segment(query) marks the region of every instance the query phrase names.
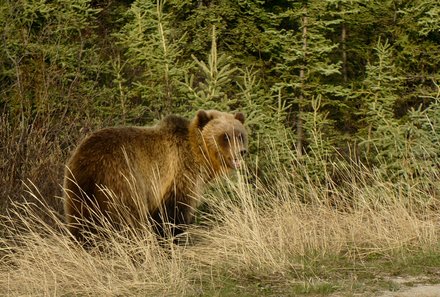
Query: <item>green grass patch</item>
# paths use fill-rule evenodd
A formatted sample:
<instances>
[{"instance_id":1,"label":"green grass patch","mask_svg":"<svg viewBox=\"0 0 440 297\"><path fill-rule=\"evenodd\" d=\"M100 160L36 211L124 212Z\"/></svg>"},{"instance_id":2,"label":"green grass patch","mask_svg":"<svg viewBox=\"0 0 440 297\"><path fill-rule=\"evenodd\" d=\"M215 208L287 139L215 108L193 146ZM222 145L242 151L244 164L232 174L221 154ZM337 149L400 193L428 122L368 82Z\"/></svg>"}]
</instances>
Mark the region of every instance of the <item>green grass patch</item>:
<instances>
[{"instance_id":1,"label":"green grass patch","mask_svg":"<svg viewBox=\"0 0 440 297\"><path fill-rule=\"evenodd\" d=\"M439 283L438 274L440 270L440 250L437 246L429 250L403 251L385 256L376 255L366 257L362 259L355 259L339 255L327 255L319 257L315 255L294 259L291 261L299 264L292 267L287 273L280 274L261 271L249 274L241 274L227 275L227 271L205 283L202 296L318 296L324 296L336 293L346 296L350 296L354 294L371 294L383 291L396 292L404 286L412 286L420 282L427 283ZM394 280L399 277L409 279L403 284Z\"/></svg>"}]
</instances>

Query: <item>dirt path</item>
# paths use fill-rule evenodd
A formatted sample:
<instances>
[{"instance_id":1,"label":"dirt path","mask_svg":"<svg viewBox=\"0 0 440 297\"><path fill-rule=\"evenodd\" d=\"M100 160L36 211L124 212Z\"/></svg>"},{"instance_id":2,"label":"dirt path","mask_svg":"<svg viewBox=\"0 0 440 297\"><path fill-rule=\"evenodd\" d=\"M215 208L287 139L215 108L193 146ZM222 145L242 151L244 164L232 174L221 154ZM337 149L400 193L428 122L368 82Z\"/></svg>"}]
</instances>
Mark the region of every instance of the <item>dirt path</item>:
<instances>
[{"instance_id":1,"label":"dirt path","mask_svg":"<svg viewBox=\"0 0 440 297\"><path fill-rule=\"evenodd\" d=\"M380 297L440 297L440 284L429 284L423 283L424 279L408 278L404 278L400 277L398 278L394 278L390 280L400 286L399 290L392 292L383 292L376 296Z\"/></svg>"},{"instance_id":2,"label":"dirt path","mask_svg":"<svg viewBox=\"0 0 440 297\"><path fill-rule=\"evenodd\" d=\"M409 288L403 288L398 291L394 292L387 292L377 296L380 297L440 297L440 284L436 284L438 285L417 285L413 287Z\"/></svg>"}]
</instances>

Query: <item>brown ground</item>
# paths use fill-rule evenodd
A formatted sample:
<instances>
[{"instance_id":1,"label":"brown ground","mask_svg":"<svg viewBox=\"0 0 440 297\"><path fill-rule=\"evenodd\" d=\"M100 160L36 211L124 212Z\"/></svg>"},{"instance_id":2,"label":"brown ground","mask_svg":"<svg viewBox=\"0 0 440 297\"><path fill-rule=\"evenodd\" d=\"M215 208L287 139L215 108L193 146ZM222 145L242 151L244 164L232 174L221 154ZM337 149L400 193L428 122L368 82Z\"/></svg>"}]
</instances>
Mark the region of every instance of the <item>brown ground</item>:
<instances>
[{"instance_id":1,"label":"brown ground","mask_svg":"<svg viewBox=\"0 0 440 297\"><path fill-rule=\"evenodd\" d=\"M394 292L383 292L376 296L380 297L440 297L440 284L427 284L423 282L428 280L408 277L409 278L399 277L391 279L391 281L397 284L400 289Z\"/></svg>"}]
</instances>

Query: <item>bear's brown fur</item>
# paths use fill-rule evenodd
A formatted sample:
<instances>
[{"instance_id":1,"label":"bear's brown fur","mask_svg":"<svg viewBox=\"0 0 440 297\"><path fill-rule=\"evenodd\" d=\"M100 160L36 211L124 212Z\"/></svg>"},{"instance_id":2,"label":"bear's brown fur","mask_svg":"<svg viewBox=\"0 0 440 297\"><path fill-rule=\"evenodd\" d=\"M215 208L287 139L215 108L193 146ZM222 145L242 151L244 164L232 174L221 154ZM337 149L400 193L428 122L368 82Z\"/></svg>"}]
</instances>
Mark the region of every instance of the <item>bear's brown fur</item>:
<instances>
[{"instance_id":1,"label":"bear's brown fur","mask_svg":"<svg viewBox=\"0 0 440 297\"><path fill-rule=\"evenodd\" d=\"M247 134L243 125L245 116L241 113L231 114L213 110L207 111L200 110L191 121L181 117L172 115L165 118L154 127L134 127L106 128L91 134L77 147L67 164L64 178L66 222L70 231L78 240L84 239L84 231L93 231L92 225L98 224L104 220L114 223L120 222L122 213L128 214L136 220L147 217L153 224L159 234L164 235L164 225L173 224L172 233L176 234L182 231L182 226L192 223L194 210L198 205L197 197L206 182L239 166L240 156L247 151Z\"/></svg>"}]
</instances>

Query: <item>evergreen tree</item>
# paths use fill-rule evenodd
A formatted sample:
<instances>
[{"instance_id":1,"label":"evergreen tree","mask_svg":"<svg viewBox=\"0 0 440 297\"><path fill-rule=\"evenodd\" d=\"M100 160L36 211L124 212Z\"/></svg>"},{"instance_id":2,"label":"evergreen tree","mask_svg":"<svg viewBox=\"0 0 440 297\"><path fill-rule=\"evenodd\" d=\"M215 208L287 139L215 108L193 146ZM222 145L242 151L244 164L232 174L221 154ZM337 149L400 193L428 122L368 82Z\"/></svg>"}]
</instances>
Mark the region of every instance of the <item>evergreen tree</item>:
<instances>
[{"instance_id":1,"label":"evergreen tree","mask_svg":"<svg viewBox=\"0 0 440 297\"><path fill-rule=\"evenodd\" d=\"M237 68L233 67L230 61L230 58L224 54L218 55L217 50L216 31L216 27L212 26L212 37L211 50L207 58L207 63L193 56L195 63L195 72L189 76L186 76L186 81L185 85L188 90L187 94L189 98L188 106L199 109L218 109L227 111L231 109L231 106L236 105L236 100L229 97L225 90L230 89L231 79L232 75L237 71Z\"/></svg>"},{"instance_id":2,"label":"evergreen tree","mask_svg":"<svg viewBox=\"0 0 440 297\"><path fill-rule=\"evenodd\" d=\"M164 10L165 1L159 1L155 4L147 0L136 0L127 13L127 23L117 35L119 42L125 49L125 55L129 69L123 72L127 73L128 78L124 80L120 79L122 92L121 96L127 96L131 101L130 108L141 108L140 112L146 121L158 118L163 115L170 114L180 106L183 97L181 84L190 65L181 60L183 36L177 36L169 21L174 17Z\"/></svg>"},{"instance_id":3,"label":"evergreen tree","mask_svg":"<svg viewBox=\"0 0 440 297\"><path fill-rule=\"evenodd\" d=\"M394 54L394 50L388 41L383 42L379 40L376 48L377 54L377 60L367 66L367 76L364 82L365 91L362 95L363 105L364 109L361 110L361 114L365 116L365 128L361 129L359 133L361 140L360 145L367 159L371 161L373 165L380 169L383 174L390 177L403 174L403 164L412 158L411 149L408 145L408 135L404 124L395 117L395 109L399 93L402 89L403 82L403 78L399 76L400 71L393 61Z\"/></svg>"},{"instance_id":4,"label":"evergreen tree","mask_svg":"<svg viewBox=\"0 0 440 297\"><path fill-rule=\"evenodd\" d=\"M397 108L397 112L399 116L404 116L411 107L417 109L421 103L426 108L429 103L420 93L428 95L434 87L432 81L439 81L440 77L440 58L438 54L440 50L440 20L439 22L440 4L436 1L418 0L409 2L399 11L398 17L398 29L394 30L395 40L395 45L398 49L396 62L404 74L406 82L406 87L399 100Z\"/></svg>"},{"instance_id":5,"label":"evergreen tree","mask_svg":"<svg viewBox=\"0 0 440 297\"><path fill-rule=\"evenodd\" d=\"M98 96L106 91L99 89L95 80L103 72L102 61L93 41L95 37L91 30L95 23L98 10L91 7L89 0L72 1L68 0L60 1L7 1L2 2L0 9L0 33L2 37L2 45L0 49L0 85L3 92L2 96L7 102L6 108L13 115L20 115L22 120L40 116L74 114L79 113L91 118L96 106L91 100L89 94L93 93Z\"/></svg>"},{"instance_id":6,"label":"evergreen tree","mask_svg":"<svg viewBox=\"0 0 440 297\"><path fill-rule=\"evenodd\" d=\"M338 45L327 37L333 30L333 26L341 23L341 18L335 18L330 14L327 6L320 1L292 1L290 8L274 16L281 19L280 24L288 24L279 30L270 32L275 40L279 40L281 51L275 73L279 73L281 81L275 85L275 89L280 89L289 103L296 108L295 122L294 126L297 134L297 151L300 156L303 152L303 146L311 140L304 130L304 125L309 126L314 125L303 121L314 119L306 113L313 112L312 99L320 97L320 110L324 112L329 109L338 108L345 93L344 89L334 83L334 77L340 76L340 61L332 58Z\"/></svg>"},{"instance_id":7,"label":"evergreen tree","mask_svg":"<svg viewBox=\"0 0 440 297\"><path fill-rule=\"evenodd\" d=\"M45 116L51 124L53 119L61 118L59 126L67 122L80 129L86 121L93 126L135 122L144 124L169 113L192 115L197 108L214 108L228 111L245 110L256 143L251 143L254 155L267 155L269 144L264 135L271 135L273 144L277 149L286 145L285 136L294 130L299 160L307 159L303 152L309 153L308 167L319 173L326 162L331 162L335 149L341 151L347 141L359 144L366 161L388 174L413 176L432 166L437 159L438 86L440 79L440 46L439 3L434 0L399 1L331 0L290 0L274 2L245 0L153 1L144 0L107 2L100 0L13 1L7 0L0 3L0 32L2 39L0 50L0 109L8 115L6 123L39 124ZM288 163L292 156L283 155L281 162Z\"/></svg>"},{"instance_id":8,"label":"evergreen tree","mask_svg":"<svg viewBox=\"0 0 440 297\"><path fill-rule=\"evenodd\" d=\"M193 55L202 60L205 53L210 51L211 37L211 30L212 26L216 26L217 45L219 51L232 58L234 64L240 67L254 65L260 67L264 67L271 54L270 49L266 46L270 42L264 32L268 25L271 21L267 11L278 5L271 3L266 5L265 1L245 0L241 1L227 0L181 1L179 0L171 0L169 3L169 9L174 12L175 17L173 21L173 26L178 29L179 35L186 35L185 41L184 56L189 58Z\"/></svg>"},{"instance_id":9,"label":"evergreen tree","mask_svg":"<svg viewBox=\"0 0 440 297\"><path fill-rule=\"evenodd\" d=\"M372 135L383 126L385 126L394 120L394 108L397 98L396 92L400 89L401 79L396 77L399 72L392 60L393 54L393 50L387 40L383 43L379 40L376 48L377 54L377 62L367 65L367 76L364 82L366 89L363 99L363 104L365 109L360 112L366 116L366 122L367 126L366 131L362 134L366 135L367 152L368 154L371 148L368 144L375 139L379 140L382 137L376 137Z\"/></svg>"}]
</instances>

